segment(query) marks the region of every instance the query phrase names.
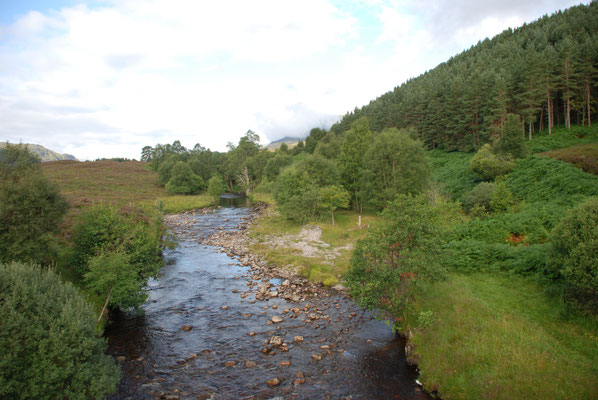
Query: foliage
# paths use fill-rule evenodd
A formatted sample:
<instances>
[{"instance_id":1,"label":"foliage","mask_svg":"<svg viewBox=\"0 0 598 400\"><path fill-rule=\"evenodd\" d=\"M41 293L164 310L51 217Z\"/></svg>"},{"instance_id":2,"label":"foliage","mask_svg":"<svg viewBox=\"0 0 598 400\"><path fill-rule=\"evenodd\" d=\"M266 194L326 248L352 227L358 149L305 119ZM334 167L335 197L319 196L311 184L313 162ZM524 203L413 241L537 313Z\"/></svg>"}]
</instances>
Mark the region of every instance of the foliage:
<instances>
[{"instance_id":1,"label":"foliage","mask_svg":"<svg viewBox=\"0 0 598 400\"><path fill-rule=\"evenodd\" d=\"M598 141L598 124L591 127L585 126L573 126L569 129L562 127L555 127L549 136L546 132L542 132L534 137L532 141L526 142L526 147L531 154L535 154L563 148L581 144L594 143Z\"/></svg>"},{"instance_id":2,"label":"foliage","mask_svg":"<svg viewBox=\"0 0 598 400\"><path fill-rule=\"evenodd\" d=\"M423 192L428 183L430 169L425 152L420 142L411 138L406 131L400 131L394 128L389 128L375 136L364 157L363 163L365 168L362 172L361 184L366 188L367 198L366 202L373 205L379 209L385 207L387 202L391 201L399 194L415 194Z\"/></svg>"},{"instance_id":3,"label":"foliage","mask_svg":"<svg viewBox=\"0 0 598 400\"><path fill-rule=\"evenodd\" d=\"M208 195L212 197L213 204L218 204L221 196L225 193L226 189L225 185L221 177L215 175L210 178L208 182L207 191Z\"/></svg>"},{"instance_id":4,"label":"foliage","mask_svg":"<svg viewBox=\"0 0 598 400\"><path fill-rule=\"evenodd\" d=\"M19 145L15 146L8 144L0 151L0 263L12 260L24 260L47 263L51 262L56 255L54 234L58 232L63 218L68 209L68 205L56 186L44 176L39 164L39 160L28 152L25 147Z\"/></svg>"},{"instance_id":5,"label":"foliage","mask_svg":"<svg viewBox=\"0 0 598 400\"><path fill-rule=\"evenodd\" d=\"M306 155L298 160L294 165L296 169L307 174L314 185L321 187L331 185L338 184L339 180L339 175L338 170L334 162L317 154L313 155Z\"/></svg>"},{"instance_id":6,"label":"foliage","mask_svg":"<svg viewBox=\"0 0 598 400\"><path fill-rule=\"evenodd\" d=\"M0 265L0 314L2 318L0 327L0 397L8 399L54 399L58 398L79 399L102 398L115 390L120 378L119 370L110 357L105 355L106 341L96 335L93 311L76 289L67 283L63 283L55 273L43 270L39 266L14 262Z\"/></svg>"},{"instance_id":7,"label":"foliage","mask_svg":"<svg viewBox=\"0 0 598 400\"><path fill-rule=\"evenodd\" d=\"M201 190L205 188L205 183L201 177L193 173L190 166L186 162L179 161L174 166L170 174L171 178L166 185L165 189L171 193L180 194L189 194Z\"/></svg>"},{"instance_id":8,"label":"foliage","mask_svg":"<svg viewBox=\"0 0 598 400\"><path fill-rule=\"evenodd\" d=\"M177 163L178 157L175 155L171 155L162 163L157 171L158 173L158 183L163 186L164 186L170 181L173 168Z\"/></svg>"},{"instance_id":9,"label":"foliage","mask_svg":"<svg viewBox=\"0 0 598 400\"><path fill-rule=\"evenodd\" d=\"M558 275L562 276L566 291L566 298L574 302L582 309L598 314L598 197L592 197L570 211L559 223L550 235L550 240L552 244L548 257L547 268L549 273L553 276Z\"/></svg>"},{"instance_id":10,"label":"foliage","mask_svg":"<svg viewBox=\"0 0 598 400\"><path fill-rule=\"evenodd\" d=\"M277 181L277 185L274 194L275 199L278 205L280 212L288 219L300 223L319 218L321 213L319 188L312 177L306 171L299 169L296 165L292 165L281 172Z\"/></svg>"},{"instance_id":11,"label":"foliage","mask_svg":"<svg viewBox=\"0 0 598 400\"><path fill-rule=\"evenodd\" d=\"M503 212L507 210L510 206L514 204L514 198L513 194L507 186L505 182L502 179L497 182L494 190L491 197L490 206L494 212Z\"/></svg>"},{"instance_id":12,"label":"foliage","mask_svg":"<svg viewBox=\"0 0 598 400\"><path fill-rule=\"evenodd\" d=\"M591 110L595 115L597 83L595 72L597 61L598 4L594 2L587 5L580 5L539 19L516 29L508 29L491 39L487 39L414 78L377 97L361 108L356 108L331 127L330 132L339 135L349 131L353 122L364 117L368 119L372 131L381 131L385 128L414 128L427 148L436 149L470 151L492 140L496 133L503 131L509 111L526 124L527 136L531 138L538 132L562 125L571 130L571 122L588 125ZM520 124L519 137L523 136L523 126Z\"/></svg>"},{"instance_id":13,"label":"foliage","mask_svg":"<svg viewBox=\"0 0 598 400\"><path fill-rule=\"evenodd\" d=\"M21 144L17 145L14 145L7 142L3 147L0 147L0 176L6 177L18 175L26 172L32 169L34 170L38 168L41 160L34 154L27 150L27 147Z\"/></svg>"},{"instance_id":14,"label":"foliage","mask_svg":"<svg viewBox=\"0 0 598 400\"><path fill-rule=\"evenodd\" d=\"M527 152L521 133L522 131L522 125L517 115L509 114L507 117L501 136L494 144L493 149L496 154L504 157L521 158L525 156Z\"/></svg>"},{"instance_id":15,"label":"foliage","mask_svg":"<svg viewBox=\"0 0 598 400\"><path fill-rule=\"evenodd\" d=\"M73 245L73 253L72 264L77 267L80 274L85 277L88 287L97 292L100 288L105 289L107 284L104 280L111 279L109 274L118 274L118 278L131 279L125 282L116 282L130 292L119 297L126 300L121 303L111 302L116 307L125 309L131 306L136 307L140 306L147 296L142 290L148 278L156 276L162 264L161 254L162 244L162 238L165 233L160 214L156 214L151 221L144 213L136 209L130 209L120 210L112 206L102 205L96 205L80 216L74 230L72 239ZM123 268L130 270L122 272ZM110 266L109 261L115 264Z\"/></svg>"},{"instance_id":16,"label":"foliage","mask_svg":"<svg viewBox=\"0 0 598 400\"><path fill-rule=\"evenodd\" d=\"M491 211L491 203L496 186L496 183L486 182L482 182L473 188L465 198L463 202L464 209L470 212L475 209L480 211L489 212Z\"/></svg>"},{"instance_id":17,"label":"foliage","mask_svg":"<svg viewBox=\"0 0 598 400\"><path fill-rule=\"evenodd\" d=\"M504 175L512 170L515 165L509 158L505 158L497 155L492 152L492 148L489 144L485 144L473 157L469 165L469 170L480 177L482 180L491 181L500 176Z\"/></svg>"},{"instance_id":18,"label":"foliage","mask_svg":"<svg viewBox=\"0 0 598 400\"><path fill-rule=\"evenodd\" d=\"M437 220L438 216L433 206L429 204L425 196L400 195L381 213L381 221L369 229L366 238L357 242L351 261L351 268L345 277L352 293L362 306L378 311L395 321L394 326L398 328L406 306L412 301L417 290L423 290L426 283L440 279L444 276L444 271L439 262L442 231Z\"/></svg>"},{"instance_id":19,"label":"foliage","mask_svg":"<svg viewBox=\"0 0 598 400\"><path fill-rule=\"evenodd\" d=\"M364 156L370 144L372 133L370 129L368 120L365 118L361 118L352 123L351 128L345 134L337 161L340 172L341 182L344 188L349 192L353 205L357 208L363 208L363 192L359 180L364 161Z\"/></svg>"},{"instance_id":20,"label":"foliage","mask_svg":"<svg viewBox=\"0 0 598 400\"><path fill-rule=\"evenodd\" d=\"M533 156L518 161L516 168L506 179L506 183L516 198L530 202L555 202L565 205L574 205L587 196L598 196L598 177L585 173L571 165L563 162L545 157Z\"/></svg>"},{"instance_id":21,"label":"foliage","mask_svg":"<svg viewBox=\"0 0 598 400\"><path fill-rule=\"evenodd\" d=\"M291 156L281 151L277 151L274 157L268 160L265 166L265 177L272 182L276 180L281 170L290 165L293 160Z\"/></svg>"},{"instance_id":22,"label":"foliage","mask_svg":"<svg viewBox=\"0 0 598 400\"><path fill-rule=\"evenodd\" d=\"M137 307L145 302L146 298L146 294L140 289L137 275L138 271L131 267L131 256L118 249L117 250L101 252L97 255L90 258L88 262L89 271L84 276L87 286L92 292L101 297L106 297L110 300L108 304L114 308L126 309Z\"/></svg>"},{"instance_id":23,"label":"foliage","mask_svg":"<svg viewBox=\"0 0 598 400\"><path fill-rule=\"evenodd\" d=\"M431 181L435 182L442 192L448 195L455 200L463 200L464 196L470 192L477 184L479 180L477 176L471 172L468 168L473 155L469 153L451 152L451 153L440 150L432 150L427 152L432 168L431 177Z\"/></svg>"},{"instance_id":24,"label":"foliage","mask_svg":"<svg viewBox=\"0 0 598 400\"><path fill-rule=\"evenodd\" d=\"M348 208L349 206L350 195L343 187L335 185L330 185L332 186L327 186L320 189L320 206L325 209L331 211L331 217L332 223L334 226L334 211L339 208Z\"/></svg>"}]
</instances>

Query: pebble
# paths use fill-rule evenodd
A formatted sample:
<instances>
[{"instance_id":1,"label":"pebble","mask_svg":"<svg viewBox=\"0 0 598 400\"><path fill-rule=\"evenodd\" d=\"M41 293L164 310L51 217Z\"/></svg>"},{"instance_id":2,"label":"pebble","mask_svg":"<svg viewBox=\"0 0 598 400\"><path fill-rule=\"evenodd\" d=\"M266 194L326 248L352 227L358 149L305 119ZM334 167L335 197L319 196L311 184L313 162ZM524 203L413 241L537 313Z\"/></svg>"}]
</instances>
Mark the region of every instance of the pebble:
<instances>
[{"instance_id":1,"label":"pebble","mask_svg":"<svg viewBox=\"0 0 598 400\"><path fill-rule=\"evenodd\" d=\"M297 343L303 342L304 341L304 337L302 336L295 336L294 338L294 342Z\"/></svg>"},{"instance_id":2,"label":"pebble","mask_svg":"<svg viewBox=\"0 0 598 400\"><path fill-rule=\"evenodd\" d=\"M317 361L320 361L322 358L322 356L320 355L313 354L312 356L312 360L313 359Z\"/></svg>"},{"instance_id":3,"label":"pebble","mask_svg":"<svg viewBox=\"0 0 598 400\"><path fill-rule=\"evenodd\" d=\"M225 305L220 308L223 310L228 310L229 308L230 307Z\"/></svg>"},{"instance_id":4,"label":"pebble","mask_svg":"<svg viewBox=\"0 0 598 400\"><path fill-rule=\"evenodd\" d=\"M274 323L279 323L283 321L283 318L280 316L276 315L272 317L271 320Z\"/></svg>"},{"instance_id":5,"label":"pebble","mask_svg":"<svg viewBox=\"0 0 598 400\"><path fill-rule=\"evenodd\" d=\"M276 386L280 385L281 382L280 381L278 378L274 378L266 381L266 384L269 386Z\"/></svg>"},{"instance_id":6,"label":"pebble","mask_svg":"<svg viewBox=\"0 0 598 400\"><path fill-rule=\"evenodd\" d=\"M182 327L182 330L185 331L190 331L193 327L189 325L186 325Z\"/></svg>"},{"instance_id":7,"label":"pebble","mask_svg":"<svg viewBox=\"0 0 598 400\"><path fill-rule=\"evenodd\" d=\"M236 365L236 362L234 361L227 361L225 364L226 367L232 367Z\"/></svg>"},{"instance_id":8,"label":"pebble","mask_svg":"<svg viewBox=\"0 0 598 400\"><path fill-rule=\"evenodd\" d=\"M287 367L291 365L291 362L289 361L283 361L278 365L285 367Z\"/></svg>"}]
</instances>

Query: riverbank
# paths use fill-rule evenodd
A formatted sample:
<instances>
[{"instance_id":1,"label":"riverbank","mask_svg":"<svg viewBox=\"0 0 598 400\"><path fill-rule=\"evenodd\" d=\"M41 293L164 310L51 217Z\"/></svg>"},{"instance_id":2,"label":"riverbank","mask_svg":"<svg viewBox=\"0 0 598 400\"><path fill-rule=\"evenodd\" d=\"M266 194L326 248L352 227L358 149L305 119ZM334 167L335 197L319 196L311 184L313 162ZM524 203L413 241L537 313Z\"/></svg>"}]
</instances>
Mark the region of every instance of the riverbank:
<instances>
[{"instance_id":1,"label":"riverbank","mask_svg":"<svg viewBox=\"0 0 598 400\"><path fill-rule=\"evenodd\" d=\"M404 334L410 339L406 349L411 362L417 364L421 370L420 380L426 390L445 399L510 399L517 398L540 399L598 399L598 325L595 320L575 315L560 303L557 296L550 296L534 278L497 272L473 274L450 273L445 281L435 284L419 297L405 315ZM310 250L305 245L317 225L323 231L322 224L312 224L302 227L283 221L271 210L251 225L247 239L249 248L297 272L301 271ZM341 258L337 258L336 262L346 264L339 269L340 280L349 263L350 250ZM333 246L317 246L312 239L312 247L321 252L332 254Z\"/></svg>"},{"instance_id":2,"label":"riverbank","mask_svg":"<svg viewBox=\"0 0 598 400\"><path fill-rule=\"evenodd\" d=\"M149 301L144 305L144 315L121 315L107 330L111 352L123 367L124 378L114 399L144 399L159 398L182 399L234 398L249 399L366 399L395 398L425 400L427 396L416 383L417 371L406 364L403 349L404 343L383 323L336 291L324 288L290 272L274 268L250 254L243 237L254 223L254 214L246 208L222 207L164 217L180 241L178 248L164 252L166 264L159 278L148 282Z\"/></svg>"}]
</instances>

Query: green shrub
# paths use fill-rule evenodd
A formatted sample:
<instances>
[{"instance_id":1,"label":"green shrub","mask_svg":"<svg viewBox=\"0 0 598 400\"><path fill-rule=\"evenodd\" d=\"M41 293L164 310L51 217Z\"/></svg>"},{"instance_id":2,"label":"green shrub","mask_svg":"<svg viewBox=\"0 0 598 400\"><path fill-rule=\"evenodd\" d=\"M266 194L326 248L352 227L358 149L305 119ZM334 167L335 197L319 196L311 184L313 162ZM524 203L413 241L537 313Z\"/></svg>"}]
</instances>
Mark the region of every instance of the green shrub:
<instances>
[{"instance_id":1,"label":"green shrub","mask_svg":"<svg viewBox=\"0 0 598 400\"><path fill-rule=\"evenodd\" d=\"M218 204L222 195L226 192L226 187L224 182L221 177L214 175L209 179L207 187L207 192L212 198L214 204Z\"/></svg>"},{"instance_id":2,"label":"green shrub","mask_svg":"<svg viewBox=\"0 0 598 400\"><path fill-rule=\"evenodd\" d=\"M57 275L42 269L38 266L14 262L0 265L0 363L0 399L99 399L113 392L120 379L120 372L110 357L105 355L106 341L96 335L96 326L93 311L74 287L61 281Z\"/></svg>"},{"instance_id":3,"label":"green shrub","mask_svg":"<svg viewBox=\"0 0 598 400\"><path fill-rule=\"evenodd\" d=\"M193 173L189 165L183 161L179 161L173 167L170 174L171 177L165 187L168 192L176 194L190 194L205 188L205 183L201 177Z\"/></svg>"},{"instance_id":4,"label":"green shrub","mask_svg":"<svg viewBox=\"0 0 598 400\"><path fill-rule=\"evenodd\" d=\"M491 211L491 203L495 189L497 184L488 182L482 182L473 188L465 198L463 202L463 206L467 211L471 211L475 207L483 209L486 213Z\"/></svg>"},{"instance_id":5,"label":"green shrub","mask_svg":"<svg viewBox=\"0 0 598 400\"><path fill-rule=\"evenodd\" d=\"M496 154L505 157L510 157L515 159L524 157L527 153L527 149L522 134L523 125L518 115L512 114L508 114L501 136L494 144L493 149Z\"/></svg>"},{"instance_id":6,"label":"green shrub","mask_svg":"<svg viewBox=\"0 0 598 400\"><path fill-rule=\"evenodd\" d=\"M363 169L360 173L360 186L364 189L362 195L368 203L380 210L386 206L387 202L391 201L399 194L415 194L422 193L428 186L430 173L430 169L426 153L421 142L410 137L407 131L400 131L395 128L388 128L374 136L372 141L363 157Z\"/></svg>"},{"instance_id":7,"label":"green shrub","mask_svg":"<svg viewBox=\"0 0 598 400\"><path fill-rule=\"evenodd\" d=\"M566 298L583 309L598 314L598 197L592 197L573 209L560 221L551 234L550 239L552 246L548 256L547 271L553 276L562 276L566 291Z\"/></svg>"},{"instance_id":8,"label":"green shrub","mask_svg":"<svg viewBox=\"0 0 598 400\"><path fill-rule=\"evenodd\" d=\"M442 264L447 268L454 270L465 272L496 271L500 270L522 274L530 274L543 271L545 267L548 244L534 244L526 246L514 246L508 243L488 243L483 241L472 239L465 239L458 241L451 241L446 245Z\"/></svg>"},{"instance_id":9,"label":"green shrub","mask_svg":"<svg viewBox=\"0 0 598 400\"><path fill-rule=\"evenodd\" d=\"M166 160L161 163L157 171L158 173L158 182L161 186L165 186L169 182L171 178L171 174L174 167L177 164L178 158L176 155L169 155Z\"/></svg>"},{"instance_id":10,"label":"green shrub","mask_svg":"<svg viewBox=\"0 0 598 400\"><path fill-rule=\"evenodd\" d=\"M364 239L358 241L351 257L351 268L345 277L352 294L362 306L381 312L383 316L394 319L394 328L399 328L405 307L419 290L424 290L426 282L433 281L444 277L444 269L439 263L442 233L437 212L423 195L415 196L399 195L381 214L382 220L371 228Z\"/></svg>"},{"instance_id":11,"label":"green shrub","mask_svg":"<svg viewBox=\"0 0 598 400\"><path fill-rule=\"evenodd\" d=\"M507 186L504 180L499 180L496 184L495 188L492 194L490 205L491 209L496 212L503 212L507 210L510 206L514 204L514 198L513 194Z\"/></svg>"},{"instance_id":12,"label":"green shrub","mask_svg":"<svg viewBox=\"0 0 598 400\"><path fill-rule=\"evenodd\" d=\"M115 269L124 267L107 263L107 261L117 262L113 259L107 260L108 255L121 254L126 257L126 264L128 270L117 276L121 278L125 277L131 281L118 283L128 287L131 291L127 297L123 295L118 298L137 299L133 302L127 300L120 303L112 302L113 305L124 309L132 306L136 307L141 305L145 299L146 295L142 290L148 278L155 276L162 265L161 251L162 247L162 238L165 233L160 215L156 215L151 219L141 211L134 209L120 210L112 206L98 205L91 208L79 217L73 232L73 253L72 262L82 276L85 276L88 287L99 294L106 296L107 284L102 282L103 279L112 279L110 275L115 273ZM118 262L125 262L121 257Z\"/></svg>"},{"instance_id":13,"label":"green shrub","mask_svg":"<svg viewBox=\"0 0 598 400\"><path fill-rule=\"evenodd\" d=\"M51 263L56 257L57 248L54 236L60 229L61 222L68 209L68 204L59 191L57 186L45 178L39 164L39 160L28 152L23 146L8 146L0 151L0 262L15 260L25 260L34 262Z\"/></svg>"},{"instance_id":14,"label":"green shrub","mask_svg":"<svg viewBox=\"0 0 598 400\"><path fill-rule=\"evenodd\" d=\"M282 171L277 180L274 194L279 210L284 217L298 223L304 223L310 220L316 219L321 216L320 197L319 188L314 182L307 172L301 172L294 164Z\"/></svg>"},{"instance_id":15,"label":"green shrub","mask_svg":"<svg viewBox=\"0 0 598 400\"><path fill-rule=\"evenodd\" d=\"M473 157L469 165L469 170L479 176L482 180L491 181L498 177L506 174L514 168L515 164L507 157L500 156L493 153L490 144L485 144Z\"/></svg>"}]
</instances>

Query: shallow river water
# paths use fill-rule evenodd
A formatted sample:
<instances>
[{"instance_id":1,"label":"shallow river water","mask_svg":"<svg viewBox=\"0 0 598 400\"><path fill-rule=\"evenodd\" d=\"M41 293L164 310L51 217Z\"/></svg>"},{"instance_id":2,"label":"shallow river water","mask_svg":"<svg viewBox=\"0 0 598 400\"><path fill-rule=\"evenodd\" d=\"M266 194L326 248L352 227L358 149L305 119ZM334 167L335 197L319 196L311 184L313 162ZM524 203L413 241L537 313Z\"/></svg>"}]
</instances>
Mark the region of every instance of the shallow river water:
<instances>
[{"instance_id":1,"label":"shallow river water","mask_svg":"<svg viewBox=\"0 0 598 400\"><path fill-rule=\"evenodd\" d=\"M116 315L106 332L110 352L123 367L123 379L116 394L111 399L348 399L429 399L416 384L417 371L406 363L403 348L404 342L393 334L388 326L344 297L333 292L324 296L315 296L297 302L276 298L260 301L250 296L243 298L239 294L247 291L251 276L251 270L218 248L201 244L199 239L223 230L233 230L250 216L252 209L245 207L222 207L213 213L192 215L193 224L184 231L176 232L179 237L179 247L165 252L165 265L159 278L148 283L150 299L145 306L143 315L127 314ZM275 336L284 340L284 346L270 345L270 339ZM282 323L272 323L273 316L282 316ZM303 341L295 342L295 336L303 336ZM276 280L271 280L272 285L282 284Z\"/></svg>"}]
</instances>

